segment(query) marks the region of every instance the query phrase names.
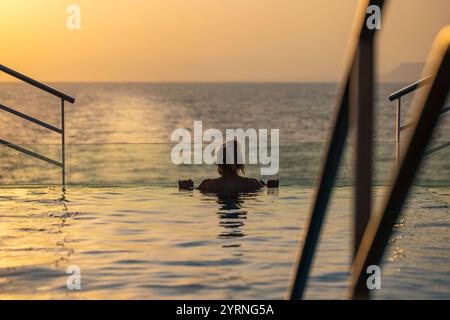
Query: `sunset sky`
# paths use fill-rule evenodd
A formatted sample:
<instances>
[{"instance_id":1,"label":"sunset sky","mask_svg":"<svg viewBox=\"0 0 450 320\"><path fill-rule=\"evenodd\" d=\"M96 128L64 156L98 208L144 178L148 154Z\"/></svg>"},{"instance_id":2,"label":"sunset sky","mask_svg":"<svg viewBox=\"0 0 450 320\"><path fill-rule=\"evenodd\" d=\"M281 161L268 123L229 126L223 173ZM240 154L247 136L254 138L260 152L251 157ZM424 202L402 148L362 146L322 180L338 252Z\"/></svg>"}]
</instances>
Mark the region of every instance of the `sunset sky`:
<instances>
[{"instance_id":1,"label":"sunset sky","mask_svg":"<svg viewBox=\"0 0 450 320\"><path fill-rule=\"evenodd\" d=\"M358 0L108 0L0 0L1 63L43 81L303 81L337 81L342 69L343 57ZM391 0L383 18L380 38L379 73L387 73L402 62L421 62L426 58L434 37L443 26L450 23L450 2L446 0ZM81 9L81 30L68 30L66 26L67 8L71 4L77 4ZM0 81L11 80L0 75Z\"/></svg>"}]
</instances>

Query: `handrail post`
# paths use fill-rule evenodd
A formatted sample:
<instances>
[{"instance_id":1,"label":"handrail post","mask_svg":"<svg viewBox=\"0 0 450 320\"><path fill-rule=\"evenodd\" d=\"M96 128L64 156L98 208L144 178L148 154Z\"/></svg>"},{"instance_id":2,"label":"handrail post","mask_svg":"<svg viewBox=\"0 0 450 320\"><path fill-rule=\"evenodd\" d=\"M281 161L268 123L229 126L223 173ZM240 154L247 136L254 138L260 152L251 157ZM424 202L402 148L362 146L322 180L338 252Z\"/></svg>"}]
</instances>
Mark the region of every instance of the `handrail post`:
<instances>
[{"instance_id":1,"label":"handrail post","mask_svg":"<svg viewBox=\"0 0 450 320\"><path fill-rule=\"evenodd\" d=\"M64 99L61 99L61 130L62 132L61 137L62 141L61 148L62 148L61 152L62 174L62 183L63 189L65 186L65 123L64 104Z\"/></svg>"},{"instance_id":2,"label":"handrail post","mask_svg":"<svg viewBox=\"0 0 450 320\"><path fill-rule=\"evenodd\" d=\"M401 98L400 96L397 100L396 120L396 169L398 172L400 160L400 151L401 135L400 137L401 129Z\"/></svg>"}]
</instances>

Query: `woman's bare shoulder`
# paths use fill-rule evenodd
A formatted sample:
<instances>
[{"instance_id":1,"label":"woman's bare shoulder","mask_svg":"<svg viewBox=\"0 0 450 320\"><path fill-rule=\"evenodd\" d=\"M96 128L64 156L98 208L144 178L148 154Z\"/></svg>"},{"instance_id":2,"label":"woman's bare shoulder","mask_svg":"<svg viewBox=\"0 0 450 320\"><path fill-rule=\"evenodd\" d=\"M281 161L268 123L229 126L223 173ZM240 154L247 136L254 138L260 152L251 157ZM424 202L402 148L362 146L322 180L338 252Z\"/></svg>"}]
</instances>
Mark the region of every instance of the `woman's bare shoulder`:
<instances>
[{"instance_id":1,"label":"woman's bare shoulder","mask_svg":"<svg viewBox=\"0 0 450 320\"><path fill-rule=\"evenodd\" d=\"M226 191L229 192L246 192L256 190L261 188L265 186L258 180L251 178L244 177L240 177L236 180L231 181L227 180L222 177L218 178L212 179L206 179L201 182L198 188L200 191L209 193L222 192Z\"/></svg>"},{"instance_id":2,"label":"woman's bare shoulder","mask_svg":"<svg viewBox=\"0 0 450 320\"><path fill-rule=\"evenodd\" d=\"M257 188L262 188L264 186L259 180L252 178L243 177L242 179L246 186L252 188L259 189Z\"/></svg>"},{"instance_id":3,"label":"woman's bare shoulder","mask_svg":"<svg viewBox=\"0 0 450 320\"><path fill-rule=\"evenodd\" d=\"M215 185L215 180L217 179L206 179L202 181L198 187L199 190L202 191L210 191L213 186Z\"/></svg>"}]
</instances>

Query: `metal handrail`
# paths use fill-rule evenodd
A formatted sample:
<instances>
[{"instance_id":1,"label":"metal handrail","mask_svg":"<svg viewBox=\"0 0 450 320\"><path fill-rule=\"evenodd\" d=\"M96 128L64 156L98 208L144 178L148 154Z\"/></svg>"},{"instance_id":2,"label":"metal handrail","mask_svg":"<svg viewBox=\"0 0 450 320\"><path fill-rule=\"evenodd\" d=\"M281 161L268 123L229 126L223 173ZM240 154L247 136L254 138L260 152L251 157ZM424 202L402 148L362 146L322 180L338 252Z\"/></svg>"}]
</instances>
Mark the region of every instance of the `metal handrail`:
<instances>
[{"instance_id":1,"label":"metal handrail","mask_svg":"<svg viewBox=\"0 0 450 320\"><path fill-rule=\"evenodd\" d=\"M430 83L434 76L430 76L425 78L407 86L393 93L388 97L390 101L393 101L398 99L416 90L421 87L425 86L426 84Z\"/></svg>"},{"instance_id":2,"label":"metal handrail","mask_svg":"<svg viewBox=\"0 0 450 320\"><path fill-rule=\"evenodd\" d=\"M18 72L4 66L0 64L0 70L20 80L57 97L61 99L61 128L58 128L40 120L1 104L0 105L0 109L23 119L27 120L61 135L61 161L57 161L44 156L32 151L19 146L7 141L0 139L0 144L8 147L32 157L52 164L61 168L61 182L64 187L65 183L65 117L64 102L67 101L73 104L76 99L72 97L33 79Z\"/></svg>"},{"instance_id":3,"label":"metal handrail","mask_svg":"<svg viewBox=\"0 0 450 320\"><path fill-rule=\"evenodd\" d=\"M298 257L291 284L290 299L301 299L305 290L308 277L320 235L321 227L324 221L334 182L336 178L349 129L349 121L350 107L356 116L357 128L357 144L356 157L359 161L356 169L358 178L357 183L356 207L360 209L355 211L355 218L360 225L355 230L355 249L359 246L360 231L364 229L369 212L364 210L370 210L371 172L372 144L366 141L371 138L373 97L373 71L374 37L376 30L366 29L367 9L374 4L382 10L385 0L366 0L361 2L354 23L351 41L349 47L343 80L340 85L333 125L321 171L317 185L310 213L305 241Z\"/></svg>"},{"instance_id":4,"label":"metal handrail","mask_svg":"<svg viewBox=\"0 0 450 320\"><path fill-rule=\"evenodd\" d=\"M440 145L436 146L431 149L430 149L425 152L425 156L428 156L437 152L446 148L450 146L450 142L447 142Z\"/></svg>"},{"instance_id":5,"label":"metal handrail","mask_svg":"<svg viewBox=\"0 0 450 320\"><path fill-rule=\"evenodd\" d=\"M408 143L398 168L393 174L392 182L388 193L384 200L379 212L371 217L352 267L351 290L349 295L353 298L359 298L361 291L369 291L365 285L366 273L368 266L380 264L394 228L414 178L425 155L427 146L437 125L441 110L446 101L450 88L450 34L450 25L442 30L438 35L431 51L429 60L436 74L433 79L430 88L418 97L414 110L417 110L414 121L414 131L410 134Z\"/></svg>"},{"instance_id":6,"label":"metal handrail","mask_svg":"<svg viewBox=\"0 0 450 320\"><path fill-rule=\"evenodd\" d=\"M400 132L402 131L401 120L401 98L406 95L429 83L432 80L433 76L430 76L425 78L407 86L389 95L388 99L391 101L397 100L396 109L396 126L395 133L396 139L395 137L396 143L396 168L398 169L400 158L400 154L401 150L400 145Z\"/></svg>"},{"instance_id":7,"label":"metal handrail","mask_svg":"<svg viewBox=\"0 0 450 320\"><path fill-rule=\"evenodd\" d=\"M58 97L73 104L75 102L75 98L74 98L55 89L35 80L18 72L7 67L1 64L0 65L0 71L2 71L7 74L22 81L42 90L47 92L48 93Z\"/></svg>"},{"instance_id":8,"label":"metal handrail","mask_svg":"<svg viewBox=\"0 0 450 320\"><path fill-rule=\"evenodd\" d=\"M351 299L370 299L370 293L366 283L368 266L379 265L397 219L425 152L427 146L450 87L450 49L450 26L438 37L437 44L433 49L433 61L443 60L434 70L436 75L431 79L407 87L396 95L398 100L406 93L416 89L427 81L432 82L431 88L418 104L421 109L414 123L415 128L399 170L395 171L395 177L391 185L391 191L385 199L383 210L377 215L371 215L372 210L371 203L372 199L371 190L373 157L372 152L373 111L374 97L374 42L375 30L371 31L365 28L366 11L369 6L376 5L382 10L385 1L360 1L361 8L357 12L355 27L352 33L355 37L351 43L346 68L339 92L333 126L315 193L309 217L306 235L295 269L291 285L290 299L302 298L324 221L333 186L337 173L350 127L354 127L356 139L354 218L355 227L354 240L355 253L351 271ZM443 41L447 46L443 53Z\"/></svg>"},{"instance_id":9,"label":"metal handrail","mask_svg":"<svg viewBox=\"0 0 450 320\"><path fill-rule=\"evenodd\" d=\"M37 153L24 148L11 143L4 140L0 139L0 144L1 144L16 150L20 152L49 163L62 168L63 164L60 162L46 157Z\"/></svg>"},{"instance_id":10,"label":"metal handrail","mask_svg":"<svg viewBox=\"0 0 450 320\"><path fill-rule=\"evenodd\" d=\"M42 121L25 114L1 104L0 105L0 109L10 113L34 123L53 131L62 134L62 130Z\"/></svg>"},{"instance_id":11,"label":"metal handrail","mask_svg":"<svg viewBox=\"0 0 450 320\"><path fill-rule=\"evenodd\" d=\"M402 97L407 95L428 84L434 79L434 76L428 76L393 93L388 96L388 98L391 102L397 100L396 109L396 122L395 135L396 163L396 167L398 170L400 160L401 146L401 131L409 128L414 124L409 123L402 126L401 121L401 108L402 106L401 101ZM431 154L440 150L444 149L444 147L440 146L433 149L433 152L429 152L426 154ZM443 114L450 111L450 107L446 107L441 110L439 114ZM445 146L446 144L442 145Z\"/></svg>"}]
</instances>

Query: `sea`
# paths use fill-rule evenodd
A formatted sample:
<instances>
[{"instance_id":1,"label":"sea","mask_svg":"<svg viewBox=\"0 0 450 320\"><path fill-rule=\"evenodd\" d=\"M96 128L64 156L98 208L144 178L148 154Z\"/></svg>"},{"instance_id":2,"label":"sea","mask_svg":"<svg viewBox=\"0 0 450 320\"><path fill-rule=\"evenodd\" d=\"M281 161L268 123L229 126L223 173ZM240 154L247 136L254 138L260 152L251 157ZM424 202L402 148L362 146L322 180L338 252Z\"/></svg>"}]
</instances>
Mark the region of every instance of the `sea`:
<instances>
[{"instance_id":1,"label":"sea","mask_svg":"<svg viewBox=\"0 0 450 320\"><path fill-rule=\"evenodd\" d=\"M65 189L61 188L61 168L0 145L0 299L283 299L287 297L295 263L303 243L313 196L333 119L338 89L337 83L50 83L53 87L76 98L75 104L65 103ZM381 265L381 289L372 292L375 299L450 299L450 148L445 148L424 158ZM259 164L246 166L246 175L260 179L280 179L280 188L273 190L267 189L229 199L193 191L178 191L177 180L192 178L196 186L204 179L218 176L216 166L206 164L173 164L171 152L176 143L170 139L175 129L184 128L193 133L195 121L202 121L204 131L212 127L223 132L227 129L279 129L279 142L269 147L278 149L278 172L271 176L262 176ZM305 295L309 299L343 299L348 296L349 272L353 253L354 133L351 129ZM386 193L395 168L395 138L396 104L388 100L389 94L403 87L402 83L378 83L376 93L374 135L373 191L375 214ZM0 110L0 139L61 162L61 135ZM0 82L0 103L57 127L61 126L61 103L59 99L25 84ZM429 149L445 144L450 138L450 116L443 114ZM402 125L411 123L410 111L417 98L412 95L402 99ZM80 289L70 289L68 284L74 271L80 275ZM407 144L408 129L402 132L401 147Z\"/></svg>"}]
</instances>

